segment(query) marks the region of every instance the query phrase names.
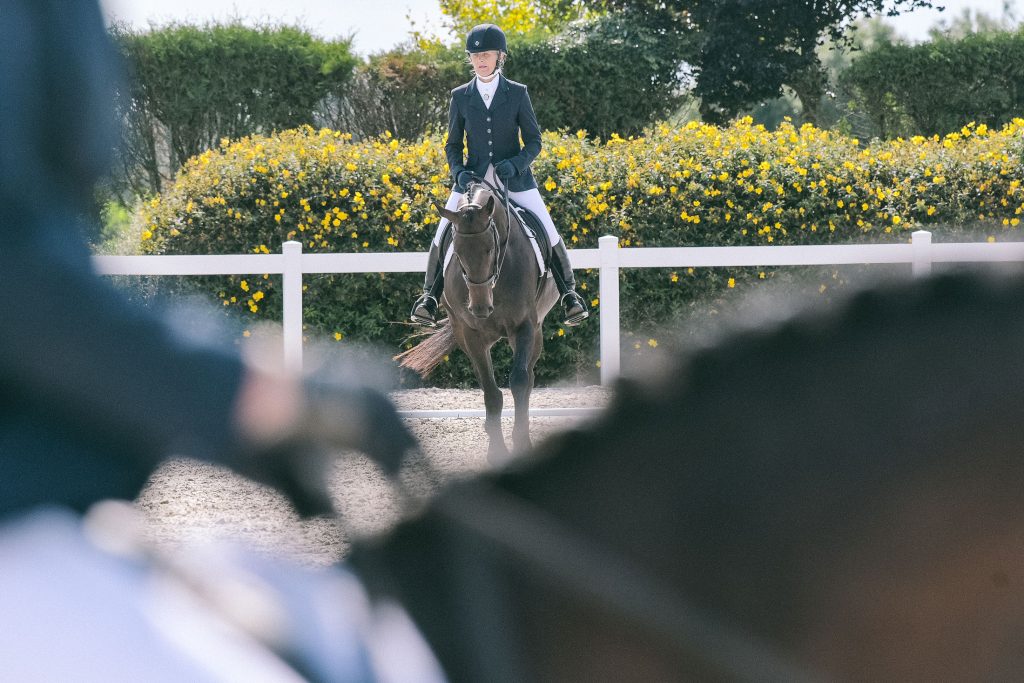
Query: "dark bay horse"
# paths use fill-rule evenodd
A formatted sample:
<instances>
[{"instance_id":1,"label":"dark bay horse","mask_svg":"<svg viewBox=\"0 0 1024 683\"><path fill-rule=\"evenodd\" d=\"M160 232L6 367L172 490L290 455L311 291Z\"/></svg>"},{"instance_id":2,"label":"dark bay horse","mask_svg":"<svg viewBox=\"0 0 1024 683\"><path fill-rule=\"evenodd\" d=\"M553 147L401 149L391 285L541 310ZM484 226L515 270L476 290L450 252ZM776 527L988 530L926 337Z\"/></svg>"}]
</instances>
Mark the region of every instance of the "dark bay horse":
<instances>
[{"instance_id":1,"label":"dark bay horse","mask_svg":"<svg viewBox=\"0 0 1024 683\"><path fill-rule=\"evenodd\" d=\"M399 598L424 632L453 681L833 681L1020 680L1024 667L1024 280L957 274L866 290L836 310L802 314L761 329L743 331L670 361L655 378L620 382L613 403L595 422L548 440L505 470L455 485L386 537L357 544L350 558L375 593Z\"/></svg>"},{"instance_id":2,"label":"dark bay horse","mask_svg":"<svg viewBox=\"0 0 1024 683\"><path fill-rule=\"evenodd\" d=\"M550 275L542 276L532 245L514 217L511 230L509 212L491 189L483 184L471 184L456 213L435 202L438 212L450 221L454 229L452 262L445 272L443 302L449 317L423 342L399 356L401 364L426 376L455 345L467 354L484 394L486 412L485 429L489 437L488 458L493 462L503 462L509 453L501 429L503 397L494 376L490 348L505 337L514 351L509 383L515 406L515 420L512 434L513 448L520 452L531 445L529 430L529 402L534 382L534 369L543 348L542 322L557 299L557 289Z\"/></svg>"}]
</instances>

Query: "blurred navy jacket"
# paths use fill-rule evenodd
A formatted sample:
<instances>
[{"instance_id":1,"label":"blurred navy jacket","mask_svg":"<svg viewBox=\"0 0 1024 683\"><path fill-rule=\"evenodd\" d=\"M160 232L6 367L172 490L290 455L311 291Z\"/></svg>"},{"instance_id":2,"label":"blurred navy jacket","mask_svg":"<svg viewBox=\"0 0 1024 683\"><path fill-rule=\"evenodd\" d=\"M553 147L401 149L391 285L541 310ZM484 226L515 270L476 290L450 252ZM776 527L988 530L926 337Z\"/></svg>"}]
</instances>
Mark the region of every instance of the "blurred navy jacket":
<instances>
[{"instance_id":1,"label":"blurred navy jacket","mask_svg":"<svg viewBox=\"0 0 1024 683\"><path fill-rule=\"evenodd\" d=\"M239 359L180 341L151 313L129 306L121 295L93 272L79 217L86 212L96 180L105 170L117 136L112 113L118 63L95 0L0 0L0 407L0 517L43 503L63 504L81 510L100 498L133 498L162 457L175 453L215 459L233 443L231 409L242 371Z\"/></svg>"}]
</instances>

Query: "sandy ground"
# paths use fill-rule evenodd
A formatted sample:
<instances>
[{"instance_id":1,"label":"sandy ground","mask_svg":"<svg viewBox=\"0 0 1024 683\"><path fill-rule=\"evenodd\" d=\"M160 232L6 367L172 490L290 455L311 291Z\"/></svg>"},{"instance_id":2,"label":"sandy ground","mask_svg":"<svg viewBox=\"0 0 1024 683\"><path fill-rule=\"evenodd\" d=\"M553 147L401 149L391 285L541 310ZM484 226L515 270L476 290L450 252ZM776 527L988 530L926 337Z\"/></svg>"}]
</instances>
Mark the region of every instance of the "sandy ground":
<instances>
[{"instance_id":1,"label":"sandy ground","mask_svg":"<svg viewBox=\"0 0 1024 683\"><path fill-rule=\"evenodd\" d=\"M275 492L237 476L226 470L190 460L171 460L156 472L137 501L147 521L146 536L162 550L172 550L179 545L227 537L308 566L326 565L345 556L352 538L385 531L399 520L401 507L396 490L370 461L359 454L345 453L340 457L330 484L342 520L299 520L283 497ZM425 481L412 466L405 482L420 495L429 495L446 482L488 469L483 419L444 419L408 419L408 425L420 442L424 458L439 476L435 481ZM475 390L420 389L395 393L392 397L399 409L417 410L471 408L483 408L482 392ZM611 394L600 386L569 389L535 389L531 402L531 407L599 407L606 404ZM531 435L535 443L586 418L571 417L532 418ZM511 444L512 418L504 418L503 425L507 443ZM505 406L512 406L511 394L505 389Z\"/></svg>"}]
</instances>

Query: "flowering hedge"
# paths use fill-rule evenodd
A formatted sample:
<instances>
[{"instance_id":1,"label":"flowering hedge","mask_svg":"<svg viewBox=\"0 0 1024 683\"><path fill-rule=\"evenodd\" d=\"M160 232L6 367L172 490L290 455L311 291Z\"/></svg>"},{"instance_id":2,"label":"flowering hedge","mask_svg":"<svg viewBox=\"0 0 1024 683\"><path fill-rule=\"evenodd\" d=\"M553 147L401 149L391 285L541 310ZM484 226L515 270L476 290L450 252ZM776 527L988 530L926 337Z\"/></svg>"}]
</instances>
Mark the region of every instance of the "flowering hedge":
<instances>
[{"instance_id":1,"label":"flowering hedge","mask_svg":"<svg viewBox=\"0 0 1024 683\"><path fill-rule=\"evenodd\" d=\"M624 246L748 245L907 241L910 231L926 226L947 238L981 229L991 239L1016 239L1024 207L1024 120L1018 118L1000 130L971 125L947 136L866 143L812 127L785 124L770 132L744 118L725 128L693 123L680 128L658 126L642 137L601 141L583 135L544 133L544 148L533 167L549 207L570 247L596 247L599 235L617 235ZM228 141L186 163L173 188L144 207L143 249L149 253L274 253L289 239L302 240L306 252L397 252L426 250L439 219L429 202L446 199L450 187L440 138L428 137L409 145L387 137L356 143L340 132L302 128L274 136ZM691 270L642 269L622 273L624 361L650 353L659 343L655 329L696 311L715 312L731 298L784 274L753 268ZM400 350L411 330L404 321L422 275L307 275L305 320L308 330L344 340L370 340ZM537 370L541 383L570 378L591 382L597 375L597 322L564 330L551 315L545 326L546 348ZM206 278L201 284L219 297L225 309L256 318L280 318L279 283L270 276ZM469 382L472 373L460 354L442 367L437 383ZM599 314L598 271L578 271L579 286ZM824 293L842 279L837 271L814 271L815 287ZM507 365L507 351L496 355L499 374Z\"/></svg>"}]
</instances>

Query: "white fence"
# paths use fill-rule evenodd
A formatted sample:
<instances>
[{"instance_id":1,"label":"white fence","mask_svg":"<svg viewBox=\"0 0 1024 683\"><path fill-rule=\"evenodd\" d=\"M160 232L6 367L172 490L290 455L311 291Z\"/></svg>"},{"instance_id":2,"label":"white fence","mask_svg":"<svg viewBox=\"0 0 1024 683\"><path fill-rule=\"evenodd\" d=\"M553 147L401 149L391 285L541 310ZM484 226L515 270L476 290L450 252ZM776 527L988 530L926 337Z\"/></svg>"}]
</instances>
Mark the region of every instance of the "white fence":
<instances>
[{"instance_id":1,"label":"white fence","mask_svg":"<svg viewBox=\"0 0 1024 683\"><path fill-rule=\"evenodd\" d=\"M694 267L828 265L907 263L915 276L930 274L932 262L1007 262L1024 261L1024 243L932 243L930 231L913 232L911 242L902 244L738 247L620 248L616 236L607 236L599 238L599 248L569 250L575 269L599 269L601 382L606 386L620 373L620 354L619 268L655 267L671 268ZM115 275L234 275L271 273L283 275L283 331L285 362L290 369L302 369L302 278L305 273L351 273L422 272L426 266L426 253L303 254L300 242L285 242L281 254L255 255L141 256L95 256L95 263L101 273Z\"/></svg>"}]
</instances>

